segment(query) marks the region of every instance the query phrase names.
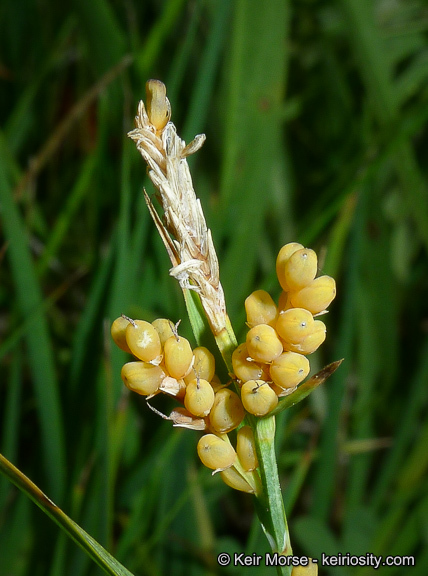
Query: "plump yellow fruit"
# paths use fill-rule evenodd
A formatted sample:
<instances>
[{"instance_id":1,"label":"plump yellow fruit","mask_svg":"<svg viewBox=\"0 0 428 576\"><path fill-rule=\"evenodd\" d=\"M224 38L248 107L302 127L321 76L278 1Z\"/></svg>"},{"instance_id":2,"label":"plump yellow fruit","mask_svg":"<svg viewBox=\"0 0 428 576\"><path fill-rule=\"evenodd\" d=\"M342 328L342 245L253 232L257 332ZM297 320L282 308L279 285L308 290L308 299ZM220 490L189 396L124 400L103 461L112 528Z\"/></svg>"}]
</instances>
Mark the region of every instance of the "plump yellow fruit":
<instances>
[{"instance_id":1,"label":"plump yellow fruit","mask_svg":"<svg viewBox=\"0 0 428 576\"><path fill-rule=\"evenodd\" d=\"M162 352L161 344L159 336L154 327L148 322L141 320L131 320L126 329L126 341L133 355L143 361L150 362L158 359Z\"/></svg>"},{"instance_id":2,"label":"plump yellow fruit","mask_svg":"<svg viewBox=\"0 0 428 576\"><path fill-rule=\"evenodd\" d=\"M121 317L116 318L112 324L111 329L111 335L113 339L117 346L126 352L131 354L131 351L126 341L126 329L130 321L122 316Z\"/></svg>"},{"instance_id":3,"label":"plump yellow fruit","mask_svg":"<svg viewBox=\"0 0 428 576\"><path fill-rule=\"evenodd\" d=\"M296 292L290 292L290 299L293 306L307 309L313 314L317 314L325 310L336 296L336 286L335 281L332 277L324 275L314 279L310 284Z\"/></svg>"},{"instance_id":4,"label":"plump yellow fruit","mask_svg":"<svg viewBox=\"0 0 428 576\"><path fill-rule=\"evenodd\" d=\"M237 433L237 443L236 452L244 470L249 471L256 469L258 467L258 463L253 432L250 426L242 426Z\"/></svg>"},{"instance_id":5,"label":"plump yellow fruit","mask_svg":"<svg viewBox=\"0 0 428 576\"><path fill-rule=\"evenodd\" d=\"M236 459L236 453L233 447L226 441L213 434L206 434L199 439L197 446L197 451L200 459L205 466L213 470L218 471L224 470L232 466Z\"/></svg>"},{"instance_id":6,"label":"plump yellow fruit","mask_svg":"<svg viewBox=\"0 0 428 576\"><path fill-rule=\"evenodd\" d=\"M210 383L204 379L196 378L187 385L184 400L184 404L187 410L196 416L200 417L204 417L208 415L214 403L215 395L214 391Z\"/></svg>"},{"instance_id":7,"label":"plump yellow fruit","mask_svg":"<svg viewBox=\"0 0 428 576\"><path fill-rule=\"evenodd\" d=\"M285 273L285 265L286 263L293 253L300 249L305 248L301 244L294 242L287 244L281 248L278 254L276 262L276 271L279 283L284 291L288 291L288 286L286 282Z\"/></svg>"},{"instance_id":8,"label":"plump yellow fruit","mask_svg":"<svg viewBox=\"0 0 428 576\"><path fill-rule=\"evenodd\" d=\"M273 382L282 389L293 388L303 381L309 373L310 367L308 359L301 354L289 351L286 351L273 361L270 367L269 371Z\"/></svg>"},{"instance_id":9,"label":"plump yellow fruit","mask_svg":"<svg viewBox=\"0 0 428 576\"><path fill-rule=\"evenodd\" d=\"M193 358L193 353L189 342L186 338L174 335L165 341L164 346L164 361L166 369L170 376L177 379L183 378L189 371Z\"/></svg>"},{"instance_id":10,"label":"plump yellow fruit","mask_svg":"<svg viewBox=\"0 0 428 576\"><path fill-rule=\"evenodd\" d=\"M214 376L215 372L215 359L212 353L205 347L198 347L193 350L194 359L191 371L185 378L185 382L188 383L196 377L206 380L210 382Z\"/></svg>"},{"instance_id":11,"label":"plump yellow fruit","mask_svg":"<svg viewBox=\"0 0 428 576\"><path fill-rule=\"evenodd\" d=\"M316 275L318 262L316 253L312 250L307 248L303 248L294 252L284 264L284 278L289 291L294 291L299 290L311 283L314 279Z\"/></svg>"},{"instance_id":12,"label":"plump yellow fruit","mask_svg":"<svg viewBox=\"0 0 428 576\"><path fill-rule=\"evenodd\" d=\"M160 366L156 366L147 362L134 361L126 363L122 368L121 373L121 377L125 385L131 390L142 395L148 395L155 394L158 390L165 376L165 374Z\"/></svg>"},{"instance_id":13,"label":"plump yellow fruit","mask_svg":"<svg viewBox=\"0 0 428 576\"><path fill-rule=\"evenodd\" d=\"M161 318L153 320L152 324L158 333L162 346L163 346L167 339L174 335L174 324L169 319Z\"/></svg>"},{"instance_id":14,"label":"plump yellow fruit","mask_svg":"<svg viewBox=\"0 0 428 576\"><path fill-rule=\"evenodd\" d=\"M260 324L267 324L273 326L277 316L277 308L272 298L269 293L263 290L256 290L245 299L245 307L247 318L247 323L250 328Z\"/></svg>"},{"instance_id":15,"label":"plump yellow fruit","mask_svg":"<svg viewBox=\"0 0 428 576\"><path fill-rule=\"evenodd\" d=\"M232 362L234 373L238 379L242 382L253 379L258 379L262 377L263 369L259 364L249 358L249 353L245 343L238 346L232 354Z\"/></svg>"},{"instance_id":16,"label":"plump yellow fruit","mask_svg":"<svg viewBox=\"0 0 428 576\"><path fill-rule=\"evenodd\" d=\"M251 358L252 358L258 362L269 363L281 354L283 350L283 346L279 338L275 329L271 326L264 324L260 324L250 329L247 334L246 343L248 352Z\"/></svg>"},{"instance_id":17,"label":"plump yellow fruit","mask_svg":"<svg viewBox=\"0 0 428 576\"><path fill-rule=\"evenodd\" d=\"M291 308L280 313L275 327L277 332L283 341L288 344L296 344L304 340L308 335L312 333L312 329L314 321L312 314L308 310L301 308Z\"/></svg>"},{"instance_id":18,"label":"plump yellow fruit","mask_svg":"<svg viewBox=\"0 0 428 576\"><path fill-rule=\"evenodd\" d=\"M237 428L244 418L245 414L241 401L238 395L228 388L222 388L216 392L214 403L209 416L210 424L214 431L221 433L227 433L236 428Z\"/></svg>"},{"instance_id":19,"label":"plump yellow fruit","mask_svg":"<svg viewBox=\"0 0 428 576\"><path fill-rule=\"evenodd\" d=\"M310 354L317 350L319 346L323 343L326 337L326 327L324 323L319 320L314 320L311 331L305 338L298 343L292 343L284 344L284 347L288 350L299 353L304 354Z\"/></svg>"},{"instance_id":20,"label":"plump yellow fruit","mask_svg":"<svg viewBox=\"0 0 428 576\"><path fill-rule=\"evenodd\" d=\"M273 410L278 403L278 397L272 388L263 380L250 380L243 384L241 391L241 398L243 406L247 412L256 416L264 416Z\"/></svg>"},{"instance_id":21,"label":"plump yellow fruit","mask_svg":"<svg viewBox=\"0 0 428 576\"><path fill-rule=\"evenodd\" d=\"M233 488L234 489L252 494L254 493L254 490L247 481L234 467L230 467L220 472L220 475L225 484Z\"/></svg>"}]
</instances>

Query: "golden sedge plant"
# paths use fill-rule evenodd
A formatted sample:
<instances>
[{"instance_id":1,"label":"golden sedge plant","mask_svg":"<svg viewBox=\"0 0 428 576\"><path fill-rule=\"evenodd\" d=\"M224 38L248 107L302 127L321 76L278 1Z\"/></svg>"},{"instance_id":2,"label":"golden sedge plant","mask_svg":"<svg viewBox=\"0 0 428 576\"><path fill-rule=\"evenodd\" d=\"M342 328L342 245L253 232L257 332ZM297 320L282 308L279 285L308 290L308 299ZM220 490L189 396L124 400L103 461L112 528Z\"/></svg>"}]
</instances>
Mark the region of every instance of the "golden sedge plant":
<instances>
[{"instance_id":1,"label":"golden sedge plant","mask_svg":"<svg viewBox=\"0 0 428 576\"><path fill-rule=\"evenodd\" d=\"M278 280L283 291L277 304L264 290L255 290L245 301L248 330L245 342L238 345L227 314L224 294L220 281L218 260L201 205L194 192L187 157L203 145L206 136L200 134L188 145L180 139L170 118L171 110L164 84L157 80L149 80L146 85L146 105L140 101L135 130L129 133L148 166L148 174L156 189L163 213L161 219L145 190L146 202L172 263L170 275L177 279L183 291L193 330L198 341L205 321L214 336L230 376L229 382L221 382L216 373L214 354L203 346L194 346L178 332L178 324L162 318L151 323L122 316L113 321L111 332L116 344L135 358L123 365L121 375L125 386L148 399L162 393L175 398L178 406L167 416L148 405L175 426L188 428L202 433L197 446L198 455L203 464L234 489L254 494L257 513L272 549L283 561L277 563L279 575L317 574L316 564L292 567L292 551L279 483L274 447L275 414L301 400L328 377L339 366L337 361L305 382L310 370L309 356L322 344L326 336L326 326L318 317L324 313L336 294L335 280L328 276L317 276L318 262L315 252L297 243L289 243L280 249L276 265Z\"/></svg>"}]
</instances>

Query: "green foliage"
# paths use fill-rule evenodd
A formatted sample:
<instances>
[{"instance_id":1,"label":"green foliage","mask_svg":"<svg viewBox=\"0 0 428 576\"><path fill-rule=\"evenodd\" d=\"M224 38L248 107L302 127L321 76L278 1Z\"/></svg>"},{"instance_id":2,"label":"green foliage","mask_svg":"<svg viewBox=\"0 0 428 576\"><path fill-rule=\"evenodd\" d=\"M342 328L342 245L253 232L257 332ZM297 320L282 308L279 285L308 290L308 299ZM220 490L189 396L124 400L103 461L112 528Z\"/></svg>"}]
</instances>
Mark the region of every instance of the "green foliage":
<instances>
[{"instance_id":1,"label":"green foliage","mask_svg":"<svg viewBox=\"0 0 428 576\"><path fill-rule=\"evenodd\" d=\"M176 430L146 408L144 399L127 394L119 377L125 354L110 344L109 325L120 313L149 320L156 317L183 318L180 332L192 339L181 290L167 273L170 264L145 207L142 186L152 193L141 158L126 137L149 76L166 82L176 128L187 140L204 131L208 141L191 162L193 180L214 237L231 320L239 339L244 334L244 297L261 287L279 295L275 277L275 257L282 244L294 240L325 254L321 272L337 277L338 297L326 318L328 337L325 346L311 358L314 373L333 360L346 358L336 373L307 399L277 417L278 462L294 553L415 554L414 575L425 574L428 488L426 478L428 343L426 332L428 261L428 178L425 157L428 144L428 14L424 0L275 0L261 4L255 0L156 1L119 3L103 0L65 4L3 1L0 76L0 450L135 575L217 574L216 554L223 551L267 552L267 546L253 513L252 497L234 492L196 463L196 432ZM11 575L88 576L102 572L5 479L0 477L0 573ZM367 568L333 573L367 575ZM229 571L249 575L251 568ZM389 574L408 573L396 566ZM152 402L165 413L169 406Z\"/></svg>"}]
</instances>

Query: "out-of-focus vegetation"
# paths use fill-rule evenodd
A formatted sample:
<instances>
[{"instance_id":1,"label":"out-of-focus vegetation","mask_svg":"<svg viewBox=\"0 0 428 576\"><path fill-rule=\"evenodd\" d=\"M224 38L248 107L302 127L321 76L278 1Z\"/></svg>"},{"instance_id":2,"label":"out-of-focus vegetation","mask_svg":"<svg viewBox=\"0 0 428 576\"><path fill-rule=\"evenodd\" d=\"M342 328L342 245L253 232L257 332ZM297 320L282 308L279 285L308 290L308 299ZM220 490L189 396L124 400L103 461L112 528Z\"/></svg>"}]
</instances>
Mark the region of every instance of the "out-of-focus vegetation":
<instances>
[{"instance_id":1,"label":"out-of-focus vegetation","mask_svg":"<svg viewBox=\"0 0 428 576\"><path fill-rule=\"evenodd\" d=\"M277 251L287 241L295 240L324 254L322 271L337 278L338 297L326 319L329 340L311 362L315 369L344 356L345 362L324 387L277 420L279 465L294 551L320 558L321 553L405 554L417 557L411 576L425 576L428 563L428 422L425 416L428 397L428 162L428 9L425 0L180 0L40 2L3 0L1 4L0 67L0 451L36 482L63 509L137 575L260 574L260 568L218 569L215 559L219 551L264 553L268 548L252 508L251 497L234 492L197 463L195 432L174 429L146 408L144 399L126 393L119 377L124 355L110 344L109 323L120 314L151 320L157 317L182 318L181 332L191 337L180 288L167 272L170 264L144 205L142 186L152 192L142 160L127 136L148 77L166 82L176 127L187 141L200 132L207 133L206 145L191 161L194 182L217 246L230 317L238 335L244 334L244 299L254 288L265 288L279 296L274 264ZM7 576L80 576L101 573L31 502L0 477L0 574ZM366 576L368 568L335 568L324 574ZM410 569L394 567L387 574L408 574Z\"/></svg>"}]
</instances>

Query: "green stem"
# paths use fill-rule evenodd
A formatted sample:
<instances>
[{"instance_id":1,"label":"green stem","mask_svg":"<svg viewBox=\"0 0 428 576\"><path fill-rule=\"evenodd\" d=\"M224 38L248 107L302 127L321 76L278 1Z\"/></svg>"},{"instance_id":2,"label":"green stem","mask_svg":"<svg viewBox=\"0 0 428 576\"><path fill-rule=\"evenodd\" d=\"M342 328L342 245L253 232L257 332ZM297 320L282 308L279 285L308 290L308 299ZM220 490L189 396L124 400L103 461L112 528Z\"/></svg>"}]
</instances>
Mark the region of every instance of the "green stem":
<instances>
[{"instance_id":1,"label":"green stem","mask_svg":"<svg viewBox=\"0 0 428 576\"><path fill-rule=\"evenodd\" d=\"M262 489L257 491L257 495L255 499L257 514L263 529L273 553L284 555L292 555L292 550L279 480L274 442L275 438L275 417L271 416L263 418L257 418L247 413L246 419L253 429L259 466L261 485ZM230 321L221 334L216 336L216 340L229 371L233 372L231 361L231 355L237 344L236 338L231 325ZM292 566L278 566L277 571L280 576L291 576Z\"/></svg>"},{"instance_id":2,"label":"green stem","mask_svg":"<svg viewBox=\"0 0 428 576\"><path fill-rule=\"evenodd\" d=\"M259 466L260 481L255 484L245 476L252 486L256 488L255 506L258 517L270 545L272 552L287 556L292 555L290 540L279 480L274 444L275 434L275 416L270 416L259 419L247 413L246 420L253 429ZM228 317L222 331L214 335L219 349L229 373L233 373L231 357L237 346L237 340ZM196 339L200 340L201 336L206 328L202 307L199 303L197 295L184 291L187 307ZM278 566L277 571L279 576L291 576L292 566Z\"/></svg>"},{"instance_id":3,"label":"green stem","mask_svg":"<svg viewBox=\"0 0 428 576\"><path fill-rule=\"evenodd\" d=\"M279 480L274 443L275 435L275 416L264 418L249 418L254 433L262 487L262 491L256 498L256 510L263 529L273 552L287 556L292 555L292 550ZM278 574L282 576L291 576L292 566L277 566Z\"/></svg>"},{"instance_id":4,"label":"green stem","mask_svg":"<svg viewBox=\"0 0 428 576\"><path fill-rule=\"evenodd\" d=\"M228 370L231 375L233 372L232 359L232 355L234 351L238 345L237 340L228 316L226 316L226 325L220 333L214 335L219 349Z\"/></svg>"}]
</instances>

